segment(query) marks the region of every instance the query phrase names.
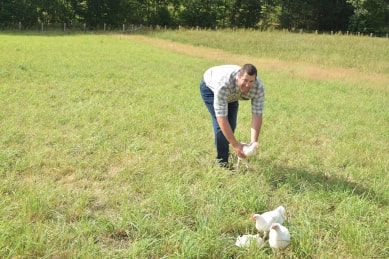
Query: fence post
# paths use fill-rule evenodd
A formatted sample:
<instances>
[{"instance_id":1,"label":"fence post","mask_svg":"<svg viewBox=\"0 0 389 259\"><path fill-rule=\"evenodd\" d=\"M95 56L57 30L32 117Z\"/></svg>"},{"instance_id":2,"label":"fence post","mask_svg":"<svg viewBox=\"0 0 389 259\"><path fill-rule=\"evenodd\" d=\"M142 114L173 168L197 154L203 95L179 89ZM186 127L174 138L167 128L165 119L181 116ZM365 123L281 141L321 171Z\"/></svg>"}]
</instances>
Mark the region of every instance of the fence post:
<instances>
[{"instance_id":1,"label":"fence post","mask_svg":"<svg viewBox=\"0 0 389 259\"><path fill-rule=\"evenodd\" d=\"M22 23L20 21L18 25L20 31L22 28Z\"/></svg>"},{"instance_id":2,"label":"fence post","mask_svg":"<svg viewBox=\"0 0 389 259\"><path fill-rule=\"evenodd\" d=\"M106 30L106 23L104 23L104 33Z\"/></svg>"},{"instance_id":3,"label":"fence post","mask_svg":"<svg viewBox=\"0 0 389 259\"><path fill-rule=\"evenodd\" d=\"M125 30L125 24L123 24L123 30L122 28L124 34Z\"/></svg>"},{"instance_id":4,"label":"fence post","mask_svg":"<svg viewBox=\"0 0 389 259\"><path fill-rule=\"evenodd\" d=\"M66 32L66 23L64 23L64 32Z\"/></svg>"},{"instance_id":5,"label":"fence post","mask_svg":"<svg viewBox=\"0 0 389 259\"><path fill-rule=\"evenodd\" d=\"M86 23L83 24L84 30L84 34L86 31Z\"/></svg>"},{"instance_id":6,"label":"fence post","mask_svg":"<svg viewBox=\"0 0 389 259\"><path fill-rule=\"evenodd\" d=\"M45 31L44 30L44 25L45 24L41 23L41 32Z\"/></svg>"}]
</instances>

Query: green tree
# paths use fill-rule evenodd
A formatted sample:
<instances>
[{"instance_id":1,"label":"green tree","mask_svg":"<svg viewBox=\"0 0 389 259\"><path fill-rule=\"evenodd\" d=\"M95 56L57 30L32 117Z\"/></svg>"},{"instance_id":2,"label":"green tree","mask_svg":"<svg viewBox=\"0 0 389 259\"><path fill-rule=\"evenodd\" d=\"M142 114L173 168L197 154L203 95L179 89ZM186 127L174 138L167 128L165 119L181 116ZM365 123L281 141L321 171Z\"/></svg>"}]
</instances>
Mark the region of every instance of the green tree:
<instances>
[{"instance_id":1,"label":"green tree","mask_svg":"<svg viewBox=\"0 0 389 259\"><path fill-rule=\"evenodd\" d=\"M347 0L354 8L354 12L350 19L349 29L354 32L383 32L388 26L388 21L387 19L389 11L389 3L385 0Z\"/></svg>"},{"instance_id":2,"label":"green tree","mask_svg":"<svg viewBox=\"0 0 389 259\"><path fill-rule=\"evenodd\" d=\"M281 6L280 21L281 28L294 29L323 30L345 30L349 21L349 17L352 15L353 7L345 0L312 0L314 1L300 0L295 1L289 0L281 0L280 3Z\"/></svg>"},{"instance_id":3,"label":"green tree","mask_svg":"<svg viewBox=\"0 0 389 259\"><path fill-rule=\"evenodd\" d=\"M179 16L181 25L190 26L210 27L214 27L218 25L217 20L218 8L223 1L218 0L214 1L210 0L195 0L185 3L181 11Z\"/></svg>"},{"instance_id":4,"label":"green tree","mask_svg":"<svg viewBox=\"0 0 389 259\"><path fill-rule=\"evenodd\" d=\"M11 26L13 27L16 24L20 22L24 28L31 28L37 22L38 16L37 10L38 6L38 1L34 0L2 0L0 3L0 12L1 16L0 21L2 25L6 27Z\"/></svg>"},{"instance_id":5,"label":"green tree","mask_svg":"<svg viewBox=\"0 0 389 259\"><path fill-rule=\"evenodd\" d=\"M118 17L120 17L120 22L124 23L125 24L143 24L145 21L145 13L142 8L140 1L136 0L122 0L120 6L120 10L118 10Z\"/></svg>"},{"instance_id":6,"label":"green tree","mask_svg":"<svg viewBox=\"0 0 389 259\"><path fill-rule=\"evenodd\" d=\"M314 8L315 8L315 14L316 28L319 30L328 30L326 31L335 30L337 31L342 30L346 30L349 22L349 18L353 12L353 7L345 0L330 0L324 1L316 0Z\"/></svg>"},{"instance_id":7,"label":"green tree","mask_svg":"<svg viewBox=\"0 0 389 259\"><path fill-rule=\"evenodd\" d=\"M279 24L279 18L281 14L281 10L280 1L278 0L262 0L261 6L260 27L261 30L266 30L271 27L277 27Z\"/></svg>"},{"instance_id":8,"label":"green tree","mask_svg":"<svg viewBox=\"0 0 389 259\"><path fill-rule=\"evenodd\" d=\"M40 0L37 5L37 9L36 9L38 16L40 22L47 23L60 23L64 22L69 23L74 19L74 12L70 1L64 0Z\"/></svg>"},{"instance_id":9,"label":"green tree","mask_svg":"<svg viewBox=\"0 0 389 259\"><path fill-rule=\"evenodd\" d=\"M167 0L149 0L147 1L141 1L145 11L147 15L146 16L147 18L145 22L149 25L172 25L171 14L169 11L169 6L170 2Z\"/></svg>"},{"instance_id":10,"label":"green tree","mask_svg":"<svg viewBox=\"0 0 389 259\"><path fill-rule=\"evenodd\" d=\"M257 0L236 0L232 8L231 16L231 25L233 26L249 28L252 27L257 27L260 19L261 13L261 2Z\"/></svg>"},{"instance_id":11,"label":"green tree","mask_svg":"<svg viewBox=\"0 0 389 259\"><path fill-rule=\"evenodd\" d=\"M281 13L279 19L280 23L280 27L283 28L290 29L299 28L301 24L300 21L300 14L302 7L302 1L285 0L281 0L280 2L281 8Z\"/></svg>"},{"instance_id":12,"label":"green tree","mask_svg":"<svg viewBox=\"0 0 389 259\"><path fill-rule=\"evenodd\" d=\"M0 27L5 28L15 27L20 21L24 28L30 28L41 22L46 23L61 23L84 22L91 28L96 28L104 23L116 27L122 24L140 24L168 26L184 25L193 27L197 26L210 28L219 27L240 27L251 28L258 27L265 30L272 26L289 29L328 30L343 30L348 29L355 32L387 32L389 28L389 0L383 0L236 0L99 0L0 0Z\"/></svg>"},{"instance_id":13,"label":"green tree","mask_svg":"<svg viewBox=\"0 0 389 259\"><path fill-rule=\"evenodd\" d=\"M80 15L87 24L93 27L97 27L105 23L109 25L117 26L121 23L122 19L120 10L121 6L121 0L87 0L85 1L80 1L76 2Z\"/></svg>"},{"instance_id":14,"label":"green tree","mask_svg":"<svg viewBox=\"0 0 389 259\"><path fill-rule=\"evenodd\" d=\"M0 26L3 28L7 28L12 26L15 21L14 12L13 14L12 10L15 9L15 1L7 1L1 0L0 3Z\"/></svg>"}]
</instances>

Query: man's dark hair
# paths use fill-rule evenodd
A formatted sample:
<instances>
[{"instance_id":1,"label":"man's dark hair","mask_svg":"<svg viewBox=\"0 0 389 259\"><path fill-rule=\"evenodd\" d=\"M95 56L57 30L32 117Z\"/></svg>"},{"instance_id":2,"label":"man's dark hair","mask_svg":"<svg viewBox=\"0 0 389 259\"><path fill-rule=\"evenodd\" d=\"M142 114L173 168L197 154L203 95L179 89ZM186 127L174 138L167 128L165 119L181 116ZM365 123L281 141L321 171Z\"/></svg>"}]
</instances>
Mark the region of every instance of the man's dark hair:
<instances>
[{"instance_id":1,"label":"man's dark hair","mask_svg":"<svg viewBox=\"0 0 389 259\"><path fill-rule=\"evenodd\" d=\"M241 69L240 72L241 76L242 76L246 73L251 76L253 75L257 76L257 70L255 66L251 64L244 64Z\"/></svg>"}]
</instances>

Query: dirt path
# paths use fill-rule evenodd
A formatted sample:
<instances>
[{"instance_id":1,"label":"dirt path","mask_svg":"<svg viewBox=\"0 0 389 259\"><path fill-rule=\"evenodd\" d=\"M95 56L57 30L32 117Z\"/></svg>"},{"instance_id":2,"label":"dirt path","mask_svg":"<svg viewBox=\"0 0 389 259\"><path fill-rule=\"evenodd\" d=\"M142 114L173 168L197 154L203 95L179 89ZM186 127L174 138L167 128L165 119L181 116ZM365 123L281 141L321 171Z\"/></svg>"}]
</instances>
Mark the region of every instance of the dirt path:
<instances>
[{"instance_id":1,"label":"dirt path","mask_svg":"<svg viewBox=\"0 0 389 259\"><path fill-rule=\"evenodd\" d=\"M330 80L354 82L365 81L371 87L378 90L377 88L388 91L389 77L383 74L373 73L364 73L355 69L337 68L328 68L324 69L312 64L305 64L294 62L286 62L274 59L267 59L235 54L218 49L194 46L166 40L143 36L137 35L116 35L117 37L130 39L138 41L175 52L202 58L218 61L222 63L235 64L254 63L262 69L267 70L287 72L293 76L303 77L321 80Z\"/></svg>"}]
</instances>

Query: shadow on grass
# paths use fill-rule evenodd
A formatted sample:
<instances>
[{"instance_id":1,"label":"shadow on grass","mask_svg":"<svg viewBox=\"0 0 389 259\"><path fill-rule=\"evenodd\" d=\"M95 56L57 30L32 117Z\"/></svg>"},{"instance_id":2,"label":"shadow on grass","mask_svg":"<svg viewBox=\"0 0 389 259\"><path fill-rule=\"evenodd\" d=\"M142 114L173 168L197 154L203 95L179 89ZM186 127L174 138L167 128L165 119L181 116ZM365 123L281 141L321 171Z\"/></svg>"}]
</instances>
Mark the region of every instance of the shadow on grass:
<instances>
[{"instance_id":1,"label":"shadow on grass","mask_svg":"<svg viewBox=\"0 0 389 259\"><path fill-rule=\"evenodd\" d=\"M278 188L283 185L288 185L291 190L296 193L301 193L308 190L313 191L318 190L329 192L340 192L349 193L379 204L382 206L388 206L388 197L385 196L384 191L378 193L366 187L359 183L351 181L345 177L337 175L330 175L323 172L316 173L307 171L303 169L286 167L274 166L272 162L267 161L263 163L269 165L271 169L266 173L270 185L275 188Z\"/></svg>"}]
</instances>

